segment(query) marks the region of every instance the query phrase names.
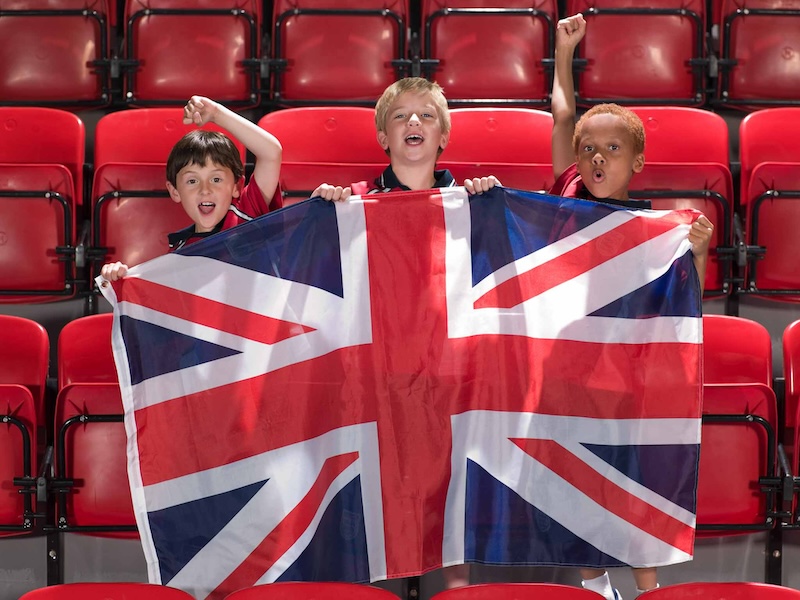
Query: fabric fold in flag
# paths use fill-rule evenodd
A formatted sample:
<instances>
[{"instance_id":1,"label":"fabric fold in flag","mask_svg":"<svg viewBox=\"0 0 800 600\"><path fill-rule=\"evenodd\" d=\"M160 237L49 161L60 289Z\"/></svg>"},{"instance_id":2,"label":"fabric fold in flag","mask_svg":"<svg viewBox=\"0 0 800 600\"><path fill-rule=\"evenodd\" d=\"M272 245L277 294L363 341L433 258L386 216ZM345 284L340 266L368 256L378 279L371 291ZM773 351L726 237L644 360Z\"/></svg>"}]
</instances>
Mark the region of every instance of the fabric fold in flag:
<instances>
[{"instance_id":1,"label":"fabric fold in flag","mask_svg":"<svg viewBox=\"0 0 800 600\"><path fill-rule=\"evenodd\" d=\"M700 434L702 322L700 289L687 236L696 211L632 210L499 187L474 197L461 188L357 196L342 204L311 198L130 269L127 277L101 289L114 308L113 346L123 397L132 498L151 581L185 589L198 598L220 599L233 590L261 583L290 580L371 581L421 574L441 566L475 562L501 565L662 566L692 559Z\"/></svg>"}]
</instances>

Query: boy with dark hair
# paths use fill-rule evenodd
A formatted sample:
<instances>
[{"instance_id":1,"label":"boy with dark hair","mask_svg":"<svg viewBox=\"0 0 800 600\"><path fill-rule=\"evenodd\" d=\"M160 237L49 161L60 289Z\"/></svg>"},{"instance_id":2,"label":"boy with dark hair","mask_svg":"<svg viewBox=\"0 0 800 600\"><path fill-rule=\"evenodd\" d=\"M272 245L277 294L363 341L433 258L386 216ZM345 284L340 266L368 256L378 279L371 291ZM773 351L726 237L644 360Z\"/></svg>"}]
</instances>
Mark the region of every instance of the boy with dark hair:
<instances>
[{"instance_id":1,"label":"boy with dark hair","mask_svg":"<svg viewBox=\"0 0 800 600\"><path fill-rule=\"evenodd\" d=\"M558 21L556 35L555 68L551 107L553 117L552 144L553 168L556 181L551 191L554 195L592 200L635 209L650 209L651 203L645 200L630 200L629 195L629 183L633 176L644 169L645 132L640 118L632 111L616 104L602 104L592 107L575 123L576 109L572 62L575 48L585 34L586 23L581 13ZM688 238L692 244L693 262L698 275L701 293L704 283L708 252L713 226L706 216L701 215L692 225ZM606 569L581 568L582 586L598 593L608 600L622 600L618 590L612 587ZM632 568L638 593L658 587L656 567Z\"/></svg>"},{"instance_id":2,"label":"boy with dark hair","mask_svg":"<svg viewBox=\"0 0 800 600\"><path fill-rule=\"evenodd\" d=\"M191 226L169 235L169 249L175 250L225 229L230 228L282 207L282 198L278 183L283 148L275 137L249 120L214 101L200 96L192 96L184 108L184 124L204 125L212 121L232 134L255 156L255 167L249 182L244 182L244 168L239 150L229 137L220 132L197 130L187 133L171 150L166 167L166 186L172 200L181 205L193 222ZM104 264L100 274L107 280L113 281L125 276L129 267L121 262Z\"/></svg>"}]
</instances>

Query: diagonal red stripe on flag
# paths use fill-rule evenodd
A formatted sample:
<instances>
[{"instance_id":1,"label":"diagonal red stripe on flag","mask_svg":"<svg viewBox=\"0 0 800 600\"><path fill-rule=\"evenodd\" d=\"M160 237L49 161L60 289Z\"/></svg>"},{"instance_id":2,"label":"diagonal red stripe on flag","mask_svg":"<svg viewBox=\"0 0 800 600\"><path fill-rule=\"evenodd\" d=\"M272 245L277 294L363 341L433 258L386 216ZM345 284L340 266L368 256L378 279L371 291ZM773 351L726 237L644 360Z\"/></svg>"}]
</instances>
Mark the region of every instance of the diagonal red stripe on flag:
<instances>
[{"instance_id":1,"label":"diagonal red stripe on flag","mask_svg":"<svg viewBox=\"0 0 800 600\"><path fill-rule=\"evenodd\" d=\"M305 496L236 569L208 596L208 600L220 599L240 588L254 585L297 541L308 528L317 512L324 497L333 481L359 457L357 451L328 458L322 466L319 476Z\"/></svg>"},{"instance_id":2,"label":"diagonal red stripe on flag","mask_svg":"<svg viewBox=\"0 0 800 600\"><path fill-rule=\"evenodd\" d=\"M694 528L663 512L640 499L603 476L555 441L538 439L512 439L513 442L529 455L595 501L605 509L644 531L681 551L691 555L693 550Z\"/></svg>"},{"instance_id":3,"label":"diagonal red stripe on flag","mask_svg":"<svg viewBox=\"0 0 800 600\"><path fill-rule=\"evenodd\" d=\"M609 260L685 222L670 215L657 219L635 218L607 232L556 258L500 284L476 300L474 304L474 308L512 308Z\"/></svg>"},{"instance_id":4,"label":"diagonal red stripe on flag","mask_svg":"<svg viewBox=\"0 0 800 600\"><path fill-rule=\"evenodd\" d=\"M122 301L131 302L162 313L192 321L202 325L265 344L273 344L295 336L304 334L314 330L313 328L242 309L152 282L136 278L129 278L114 284L118 298Z\"/></svg>"}]
</instances>

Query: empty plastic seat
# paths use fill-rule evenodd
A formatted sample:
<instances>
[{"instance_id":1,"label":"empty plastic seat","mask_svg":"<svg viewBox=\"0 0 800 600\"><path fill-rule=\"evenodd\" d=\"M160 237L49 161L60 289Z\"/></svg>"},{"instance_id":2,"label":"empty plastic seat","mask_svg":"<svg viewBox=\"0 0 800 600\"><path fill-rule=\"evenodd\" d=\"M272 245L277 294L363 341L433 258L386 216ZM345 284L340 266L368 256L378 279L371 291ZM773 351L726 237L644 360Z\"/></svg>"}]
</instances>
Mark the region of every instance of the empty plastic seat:
<instances>
[{"instance_id":1,"label":"empty plastic seat","mask_svg":"<svg viewBox=\"0 0 800 600\"><path fill-rule=\"evenodd\" d=\"M277 110L264 115L258 122L259 126L276 136L281 142L283 149L280 177L280 185L285 197L284 205L307 198L316 187L322 183L345 186L364 180L371 181L380 175L388 163L388 158L376 139L374 109L363 107L334 106L330 107L299 107Z\"/></svg>"},{"instance_id":2,"label":"empty plastic seat","mask_svg":"<svg viewBox=\"0 0 800 600\"><path fill-rule=\"evenodd\" d=\"M470 103L490 103L494 105L505 103L548 105L552 81L555 26L558 19L557 4L554 0L516 0L508 3L488 0L426 0L421 3L424 32L423 69L427 77L443 86L451 104Z\"/></svg>"},{"instance_id":3,"label":"empty plastic seat","mask_svg":"<svg viewBox=\"0 0 800 600\"><path fill-rule=\"evenodd\" d=\"M127 0L125 4L125 59L123 63L126 101L137 106L183 105L192 94L204 95L234 108L256 106L260 101L261 2L254 0Z\"/></svg>"},{"instance_id":4,"label":"empty plastic seat","mask_svg":"<svg viewBox=\"0 0 800 600\"><path fill-rule=\"evenodd\" d=\"M405 73L408 0L275 0L273 17L272 98L279 105L319 104L362 104L372 106L385 88Z\"/></svg>"},{"instance_id":5,"label":"empty plastic seat","mask_svg":"<svg viewBox=\"0 0 800 600\"><path fill-rule=\"evenodd\" d=\"M740 122L739 141L741 168L741 205L745 220L745 236L748 246L747 275L743 292L769 297L773 299L793 301L800 299L800 274L796 262L797 232L800 221L800 151L790 140L795 135L800 133L800 107L763 109L749 114Z\"/></svg>"},{"instance_id":6,"label":"empty plastic seat","mask_svg":"<svg viewBox=\"0 0 800 600\"><path fill-rule=\"evenodd\" d=\"M783 367L785 386L784 422L786 429L786 435L783 441L790 446L794 461L793 474L798 476L798 461L800 455L797 451L797 436L800 432L798 425L798 410L800 410L800 320L793 322L786 327L782 335Z\"/></svg>"},{"instance_id":7,"label":"empty plastic seat","mask_svg":"<svg viewBox=\"0 0 800 600\"><path fill-rule=\"evenodd\" d=\"M577 587L558 584L544 583L488 583L471 585L458 588L445 590L434 595L431 600L593 600L598 597L596 592Z\"/></svg>"},{"instance_id":8,"label":"empty plastic seat","mask_svg":"<svg viewBox=\"0 0 800 600\"><path fill-rule=\"evenodd\" d=\"M196 129L195 125L183 125L183 109L171 108L140 108L110 113L100 118L96 126L94 147L95 167L91 198L92 204L92 231L91 252L96 274L101 264L118 260L132 266L168 252L167 234L192 224L181 206L170 199L166 189L166 160L173 146L186 132ZM243 160L246 156L244 146L236 139L232 138L239 149ZM220 131L219 127L209 124L205 128Z\"/></svg>"},{"instance_id":9,"label":"empty plastic seat","mask_svg":"<svg viewBox=\"0 0 800 600\"><path fill-rule=\"evenodd\" d=\"M60 109L36 107L0 107L0 238L4 250L0 254L0 302L44 302L72 297L75 292L75 277L76 213L82 205L85 134L84 123L74 114Z\"/></svg>"},{"instance_id":10,"label":"empty plastic seat","mask_svg":"<svg viewBox=\"0 0 800 600\"><path fill-rule=\"evenodd\" d=\"M321 600L331 598L346 598L350 600L395 600L397 596L383 589L368 585L334 582L278 582L274 583L258 585L233 592L225 596L225 600Z\"/></svg>"},{"instance_id":11,"label":"empty plastic seat","mask_svg":"<svg viewBox=\"0 0 800 600\"><path fill-rule=\"evenodd\" d=\"M771 600L794 600L800 598L800 591L778 585L748 582L695 582L670 585L646 592L639 596L642 600Z\"/></svg>"},{"instance_id":12,"label":"empty plastic seat","mask_svg":"<svg viewBox=\"0 0 800 600\"><path fill-rule=\"evenodd\" d=\"M123 421L123 409L111 345L112 314L99 314L75 319L66 325L59 334L58 393L55 412L55 476L51 485L56 494L58 530L129 537L137 537L127 472L127 438Z\"/></svg>"},{"instance_id":13,"label":"empty plastic seat","mask_svg":"<svg viewBox=\"0 0 800 600\"><path fill-rule=\"evenodd\" d=\"M448 144L438 162L439 168L449 168L458 183L467 178L495 175L504 186L527 190L548 190L553 182L552 157L551 147L552 115L548 112L533 109L509 107L501 108L472 107L454 109L450 112L452 129Z\"/></svg>"},{"instance_id":14,"label":"empty plastic seat","mask_svg":"<svg viewBox=\"0 0 800 600\"><path fill-rule=\"evenodd\" d=\"M707 59L705 50L706 10L703 0L690 0L653 3L640 0L569 0L566 4L568 14L582 13L587 21L586 35L576 49L576 58L584 62L575 79L578 105L588 105L610 101L623 103L700 106L705 103L705 79L707 75Z\"/></svg>"},{"instance_id":15,"label":"empty plastic seat","mask_svg":"<svg viewBox=\"0 0 800 600\"><path fill-rule=\"evenodd\" d=\"M733 274L733 189L732 176L729 166L729 136L727 123L721 116L710 111L687 107L631 107L643 121L646 137L644 170L632 178L630 186L632 197L651 199L655 209L676 209L691 208L702 211L714 225L705 279L705 297L719 296L728 292Z\"/></svg>"},{"instance_id":16,"label":"empty plastic seat","mask_svg":"<svg viewBox=\"0 0 800 600\"><path fill-rule=\"evenodd\" d=\"M725 105L751 110L769 106L800 105L800 64L797 59L796 41L800 35L800 0L722 0L720 8L720 42L721 50L716 101Z\"/></svg>"},{"instance_id":17,"label":"empty plastic seat","mask_svg":"<svg viewBox=\"0 0 800 600\"><path fill-rule=\"evenodd\" d=\"M105 0L51 0L45 3L34 0L12 0L4 2L0 8L0 104L20 106L26 105L75 107L104 106L111 102L110 81L110 64L108 12Z\"/></svg>"},{"instance_id":18,"label":"empty plastic seat","mask_svg":"<svg viewBox=\"0 0 800 600\"><path fill-rule=\"evenodd\" d=\"M52 585L25 593L21 596L19 600L192 600L192 596L186 592L175 588L155 584L118 582L92 582L88 583L71 583Z\"/></svg>"},{"instance_id":19,"label":"empty plastic seat","mask_svg":"<svg viewBox=\"0 0 800 600\"><path fill-rule=\"evenodd\" d=\"M49 341L47 333L41 325L29 319L0 314L0 535L33 531L37 466L38 442L44 439L43 431L37 431L45 422L44 392L49 360Z\"/></svg>"},{"instance_id":20,"label":"empty plastic seat","mask_svg":"<svg viewBox=\"0 0 800 600\"><path fill-rule=\"evenodd\" d=\"M719 315L705 315L703 319L704 331L704 380L703 417L697 499L697 524L698 536L730 535L768 529L774 526L774 490L766 493L761 491L760 478L774 477L776 469L777 402L771 384L772 371L771 338L765 326L749 319Z\"/></svg>"}]
</instances>

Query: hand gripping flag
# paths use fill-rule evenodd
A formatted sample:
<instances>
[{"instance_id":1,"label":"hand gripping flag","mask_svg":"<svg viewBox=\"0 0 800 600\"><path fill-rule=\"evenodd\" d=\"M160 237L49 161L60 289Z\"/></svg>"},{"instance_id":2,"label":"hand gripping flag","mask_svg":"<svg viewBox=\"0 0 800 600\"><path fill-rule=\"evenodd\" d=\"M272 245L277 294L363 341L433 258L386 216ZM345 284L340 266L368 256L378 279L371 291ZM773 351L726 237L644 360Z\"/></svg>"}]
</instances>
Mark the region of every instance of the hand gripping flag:
<instances>
[{"instance_id":1,"label":"hand gripping flag","mask_svg":"<svg viewBox=\"0 0 800 600\"><path fill-rule=\"evenodd\" d=\"M186 589L199 598L220 598L234 589L281 580L371 581L417 574L442 566L470 562L511 565L658 566L692 559L700 424L701 298L687 235L696 211L639 211L500 188L470 198L462 188L354 197L344 204L310 199L131 269L128 277L102 289L114 307L113 343L124 403L132 497L151 581Z\"/></svg>"}]
</instances>

